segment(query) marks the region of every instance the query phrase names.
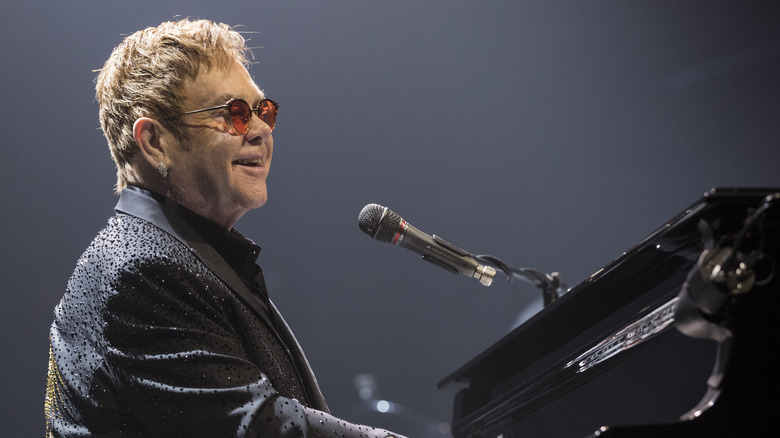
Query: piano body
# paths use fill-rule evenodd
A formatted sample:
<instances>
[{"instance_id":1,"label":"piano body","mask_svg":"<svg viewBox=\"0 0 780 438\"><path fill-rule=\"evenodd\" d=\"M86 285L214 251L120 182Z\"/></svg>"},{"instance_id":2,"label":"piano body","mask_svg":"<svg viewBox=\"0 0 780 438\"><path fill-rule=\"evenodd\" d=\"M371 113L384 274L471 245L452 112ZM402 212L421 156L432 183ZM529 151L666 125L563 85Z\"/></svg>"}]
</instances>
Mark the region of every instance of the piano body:
<instances>
[{"instance_id":1,"label":"piano body","mask_svg":"<svg viewBox=\"0 0 780 438\"><path fill-rule=\"evenodd\" d=\"M775 271L780 255L780 208L766 208L748 230L745 225L778 189L715 189L622 255L511 332L439 383L439 387L462 387L455 396L452 428L455 438L565 437L780 436L780 361L777 354L779 343L780 277ZM718 283L702 282L698 272L710 273L729 249L732 264L730 281ZM752 269L739 270L734 260L751 263Z\"/></svg>"}]
</instances>

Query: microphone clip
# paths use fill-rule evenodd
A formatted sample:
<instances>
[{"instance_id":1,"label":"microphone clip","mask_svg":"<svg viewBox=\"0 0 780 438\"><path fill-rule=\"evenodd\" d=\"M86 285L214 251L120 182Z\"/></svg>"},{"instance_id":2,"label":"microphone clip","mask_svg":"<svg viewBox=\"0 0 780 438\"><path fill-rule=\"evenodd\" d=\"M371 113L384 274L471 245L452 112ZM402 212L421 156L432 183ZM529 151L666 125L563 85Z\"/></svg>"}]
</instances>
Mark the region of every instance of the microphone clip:
<instances>
[{"instance_id":1,"label":"microphone clip","mask_svg":"<svg viewBox=\"0 0 780 438\"><path fill-rule=\"evenodd\" d=\"M484 264L478 264L471 276L476 279L484 286L490 286L496 273L495 269ZM463 257L475 258L472 254L448 242L435 234L433 234L432 238L434 242L442 247L447 249L452 252ZM426 255L422 255L423 259L451 272L458 274L458 270L450 265L443 262L433 257Z\"/></svg>"}]
</instances>

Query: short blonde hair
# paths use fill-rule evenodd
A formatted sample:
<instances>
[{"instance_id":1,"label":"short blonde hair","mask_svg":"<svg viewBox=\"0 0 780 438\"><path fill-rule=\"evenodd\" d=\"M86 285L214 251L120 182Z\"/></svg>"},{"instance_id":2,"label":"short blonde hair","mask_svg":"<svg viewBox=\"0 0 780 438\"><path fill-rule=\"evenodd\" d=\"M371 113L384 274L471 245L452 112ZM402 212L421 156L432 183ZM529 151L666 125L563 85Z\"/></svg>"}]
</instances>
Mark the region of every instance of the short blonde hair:
<instances>
[{"instance_id":1,"label":"short blonde hair","mask_svg":"<svg viewBox=\"0 0 780 438\"><path fill-rule=\"evenodd\" d=\"M201 68L228 68L236 61L247 67L250 52L242 35L230 26L206 20L194 20L184 19L176 22L168 22L136 32L126 37L112 52L96 79L96 99L99 105L99 120L117 169L117 183L115 189L118 194L127 184L127 172L130 168L136 148L133 132L133 124L139 117L148 117L167 123L166 118L181 112L181 104L184 100L183 87L186 80L195 80ZM168 122L167 126L185 144L187 139L184 130L177 124Z\"/></svg>"}]
</instances>

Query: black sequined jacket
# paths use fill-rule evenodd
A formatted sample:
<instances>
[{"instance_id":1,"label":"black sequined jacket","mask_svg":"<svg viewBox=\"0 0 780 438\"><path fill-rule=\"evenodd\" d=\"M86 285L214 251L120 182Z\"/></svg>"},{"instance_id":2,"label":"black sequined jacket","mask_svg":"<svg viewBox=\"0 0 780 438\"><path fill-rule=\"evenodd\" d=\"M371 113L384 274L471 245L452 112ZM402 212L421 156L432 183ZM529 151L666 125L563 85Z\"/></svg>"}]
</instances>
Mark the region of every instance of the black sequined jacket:
<instances>
[{"instance_id":1,"label":"black sequined jacket","mask_svg":"<svg viewBox=\"0 0 780 438\"><path fill-rule=\"evenodd\" d=\"M258 298L219 254L167 205L133 191L124 190L112 218L80 258L56 312L50 333L51 348L46 399L47 437L103 436L206 437L368 437L389 435L387 431L347 423L331 416L310 368L296 340L273 305Z\"/></svg>"}]
</instances>

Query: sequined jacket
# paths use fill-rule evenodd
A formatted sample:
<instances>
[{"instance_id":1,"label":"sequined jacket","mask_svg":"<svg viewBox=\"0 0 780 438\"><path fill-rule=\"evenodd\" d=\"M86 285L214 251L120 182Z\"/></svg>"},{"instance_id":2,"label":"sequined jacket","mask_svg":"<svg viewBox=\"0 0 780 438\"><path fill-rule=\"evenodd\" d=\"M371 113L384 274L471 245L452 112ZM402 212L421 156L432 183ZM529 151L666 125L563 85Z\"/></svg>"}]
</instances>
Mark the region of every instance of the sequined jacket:
<instances>
[{"instance_id":1,"label":"sequined jacket","mask_svg":"<svg viewBox=\"0 0 780 438\"><path fill-rule=\"evenodd\" d=\"M168 206L140 193L124 190L112 218L80 258L55 315L50 334L51 347L46 400L47 437L103 436L196 437L321 437L326 436L359 437L388 436L387 431L347 423L330 415L312 371L293 335L273 305L258 298L209 244Z\"/></svg>"}]
</instances>

